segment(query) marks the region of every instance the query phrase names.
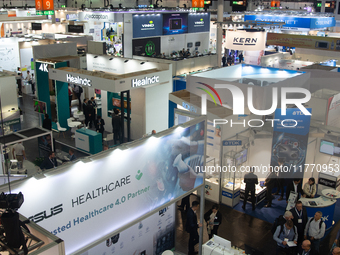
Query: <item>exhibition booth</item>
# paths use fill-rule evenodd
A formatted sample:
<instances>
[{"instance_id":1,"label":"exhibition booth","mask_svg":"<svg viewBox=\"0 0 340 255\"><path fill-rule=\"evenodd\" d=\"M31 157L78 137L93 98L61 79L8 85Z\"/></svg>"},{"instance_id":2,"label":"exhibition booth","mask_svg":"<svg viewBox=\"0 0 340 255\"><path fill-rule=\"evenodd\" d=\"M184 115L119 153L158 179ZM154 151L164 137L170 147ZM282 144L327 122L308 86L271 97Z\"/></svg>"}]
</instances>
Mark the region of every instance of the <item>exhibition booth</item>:
<instances>
[{"instance_id":1,"label":"exhibition booth","mask_svg":"<svg viewBox=\"0 0 340 255\"><path fill-rule=\"evenodd\" d=\"M176 226L175 202L197 190L203 195L204 173L196 170L204 166L205 158L206 118L202 116L179 126L160 132L155 135L133 142L124 144L91 156L40 173L38 178L30 177L11 183L12 193L22 192L24 196L24 202L18 212L64 241L66 254L99 254L116 252L120 254L160 254L164 251L174 249L176 238L175 232ZM203 222L204 206L204 196L201 196L201 202L200 221ZM0 188L3 193L8 191L8 185L4 185ZM200 250L202 247L202 235L203 231L201 227L200 240ZM40 212L46 212L46 217L38 217Z\"/></svg>"},{"instance_id":2,"label":"exhibition booth","mask_svg":"<svg viewBox=\"0 0 340 255\"><path fill-rule=\"evenodd\" d=\"M115 58L110 56L102 55L87 54L87 67L88 71L74 68L67 67L67 62L60 62L45 64L49 72L44 72L39 69L43 62L37 62L37 79L38 97L40 101L47 102L47 113L51 111L49 88L43 84L50 83L55 80L56 88L56 93L55 97L57 112L57 120L61 127L68 127L67 119L70 119L70 114L68 100L68 84L74 84L82 86L88 98L95 97L98 106L97 113L101 115L105 122L105 130L111 133L112 129L111 122L111 116L114 109L117 109L123 112L122 116L127 123L126 129L126 137L134 140L141 138L144 134L149 133L154 129L158 132L168 128L168 95L172 90L172 72L171 65L163 63L146 62L133 59ZM129 132L129 122L131 121L131 129Z\"/></svg>"},{"instance_id":3,"label":"exhibition booth","mask_svg":"<svg viewBox=\"0 0 340 255\"><path fill-rule=\"evenodd\" d=\"M268 166L272 164L277 165L278 159L284 157L287 166L292 164L301 166L305 163L310 165L319 164L319 170L305 169L303 176L295 176L304 179L304 183L311 177L315 178L318 184L326 184L325 189L338 189L337 180L338 174L330 168L328 164L339 164L339 159L336 155L338 144L332 142L326 150L320 148L327 141L335 141L340 133L340 127L324 126L325 116L334 116L328 122L337 123L334 105L329 105L337 100L336 82L339 77L339 73L316 70L311 72L303 72L244 65L238 65L230 67L218 69L187 76L187 89L170 94L170 101L177 105L173 115L178 120L185 122L191 117L200 114L202 110L202 96L208 93L206 110L208 119L207 158L207 167L210 154L209 148L217 148L216 158L211 165L225 167L236 171L215 172L210 173L214 168L207 169L206 178L206 198L234 207L244 195L244 173L239 169L246 169L252 166ZM235 106L230 92L215 84L227 84L237 86L246 95L249 85L252 89L252 95L258 97L253 107L258 110L271 109L270 94L273 87L305 88L311 91L313 98L305 105L312 113L312 117L296 115L294 108L287 109L287 116L282 116L277 110L274 117L271 113L266 119L290 119L299 120L298 129L294 129L266 122L261 118L250 113L246 106L243 114L232 115L231 109ZM325 198L324 202L316 201L319 209L329 216L326 226L331 228L334 210L334 203ZM256 187L256 204L264 199L266 189L263 183L267 175L257 171L259 183ZM326 76L330 74L328 83L321 85L328 89L322 89L319 82L321 77ZM319 172L324 172L328 177L319 178ZM314 208L308 211L308 215L312 216ZM208 197L212 194L217 194L214 199ZM219 135L219 143L214 142ZM288 149L292 154L285 154ZM218 120L214 125L213 119ZM228 109L230 114L225 114ZM214 186L210 184L216 182Z\"/></svg>"}]
</instances>

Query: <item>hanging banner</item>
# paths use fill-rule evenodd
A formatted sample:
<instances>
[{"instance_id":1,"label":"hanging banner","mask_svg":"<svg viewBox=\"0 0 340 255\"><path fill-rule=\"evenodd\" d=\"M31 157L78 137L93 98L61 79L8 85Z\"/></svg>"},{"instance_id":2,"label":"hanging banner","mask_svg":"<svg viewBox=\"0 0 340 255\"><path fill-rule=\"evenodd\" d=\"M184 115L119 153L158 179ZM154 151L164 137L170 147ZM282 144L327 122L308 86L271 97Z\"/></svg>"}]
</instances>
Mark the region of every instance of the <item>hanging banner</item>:
<instances>
[{"instance_id":1,"label":"hanging banner","mask_svg":"<svg viewBox=\"0 0 340 255\"><path fill-rule=\"evenodd\" d=\"M288 108L286 111L286 115L281 115L281 109L276 109L275 114L275 118L272 145L271 166L278 166L279 161L284 161L284 167L279 176L281 178L302 178L304 173L304 165L306 156L311 115L307 116L302 113L300 109L296 108ZM311 114L311 108L306 108L310 112Z\"/></svg>"},{"instance_id":2,"label":"hanging banner","mask_svg":"<svg viewBox=\"0 0 340 255\"><path fill-rule=\"evenodd\" d=\"M327 113L326 124L327 125L335 127L340 127L340 93L329 98L328 101Z\"/></svg>"},{"instance_id":3,"label":"hanging banner","mask_svg":"<svg viewBox=\"0 0 340 255\"><path fill-rule=\"evenodd\" d=\"M236 31L226 31L225 41L225 47L228 49L236 50L255 51L265 50L266 40L266 32L262 31L258 31L254 32L238 30Z\"/></svg>"},{"instance_id":4,"label":"hanging banner","mask_svg":"<svg viewBox=\"0 0 340 255\"><path fill-rule=\"evenodd\" d=\"M90 162L86 163L79 161L71 165L63 165L60 173L57 169L47 173L49 177L38 180L32 177L12 185L12 194L22 191L26 200L18 211L42 227L64 240L66 254L76 253L85 246L93 243L134 221L137 221L149 212L162 209L163 205L203 185L203 175L196 169L203 166L205 146L204 140L207 124L203 121L181 129L177 129L160 138L151 137L139 146L122 150L118 148L113 151L108 151ZM128 254L118 252L116 254Z\"/></svg>"},{"instance_id":5,"label":"hanging banner","mask_svg":"<svg viewBox=\"0 0 340 255\"><path fill-rule=\"evenodd\" d=\"M115 22L115 13L111 12L79 12L78 16L80 21L92 21L109 22Z\"/></svg>"},{"instance_id":6,"label":"hanging banner","mask_svg":"<svg viewBox=\"0 0 340 255\"><path fill-rule=\"evenodd\" d=\"M204 8L204 0L192 0L192 8Z\"/></svg>"},{"instance_id":7,"label":"hanging banner","mask_svg":"<svg viewBox=\"0 0 340 255\"><path fill-rule=\"evenodd\" d=\"M289 47L303 48L312 49L326 50L333 51L340 51L340 38L325 37L315 36L311 36L299 35L289 34L267 33L267 45L277 45Z\"/></svg>"}]
</instances>

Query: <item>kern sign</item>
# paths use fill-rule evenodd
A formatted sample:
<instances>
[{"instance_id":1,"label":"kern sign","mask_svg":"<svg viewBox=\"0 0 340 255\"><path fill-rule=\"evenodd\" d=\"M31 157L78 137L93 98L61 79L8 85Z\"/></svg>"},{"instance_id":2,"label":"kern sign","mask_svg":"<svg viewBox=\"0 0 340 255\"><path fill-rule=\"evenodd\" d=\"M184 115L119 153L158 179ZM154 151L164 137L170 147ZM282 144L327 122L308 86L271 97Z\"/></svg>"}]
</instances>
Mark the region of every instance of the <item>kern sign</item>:
<instances>
[{"instance_id":1,"label":"kern sign","mask_svg":"<svg viewBox=\"0 0 340 255\"><path fill-rule=\"evenodd\" d=\"M265 49L266 37L266 32L258 31L251 32L247 31L238 30L236 31L226 31L226 43L225 47L229 49L237 50L258 51L263 50Z\"/></svg>"}]
</instances>

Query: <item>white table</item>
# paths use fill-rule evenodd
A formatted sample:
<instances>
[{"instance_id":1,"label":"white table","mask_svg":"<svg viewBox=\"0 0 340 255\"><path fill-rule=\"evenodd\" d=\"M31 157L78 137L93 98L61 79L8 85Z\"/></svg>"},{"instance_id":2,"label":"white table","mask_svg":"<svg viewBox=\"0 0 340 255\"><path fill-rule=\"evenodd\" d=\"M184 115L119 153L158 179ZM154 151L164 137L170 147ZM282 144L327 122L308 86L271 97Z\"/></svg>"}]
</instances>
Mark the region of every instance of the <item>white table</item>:
<instances>
[{"instance_id":1,"label":"white table","mask_svg":"<svg viewBox=\"0 0 340 255\"><path fill-rule=\"evenodd\" d=\"M331 200L340 198L340 192L336 190L332 189L324 189L323 188L322 193L323 196L328 198L331 199Z\"/></svg>"},{"instance_id":2,"label":"white table","mask_svg":"<svg viewBox=\"0 0 340 255\"><path fill-rule=\"evenodd\" d=\"M75 132L77 128L77 127L81 125L81 122L77 121L73 121L71 122L70 123L69 121L68 126L71 127L71 133L75 133ZM71 137L74 138L74 136Z\"/></svg>"},{"instance_id":3,"label":"white table","mask_svg":"<svg viewBox=\"0 0 340 255\"><path fill-rule=\"evenodd\" d=\"M82 111L78 112L79 111L75 111L73 114L73 117L77 119L78 119L82 116L84 115Z\"/></svg>"},{"instance_id":4,"label":"white table","mask_svg":"<svg viewBox=\"0 0 340 255\"><path fill-rule=\"evenodd\" d=\"M214 243L214 238L213 238L209 240L209 241L202 245L202 254L205 255L239 255L244 254L244 250L239 249L238 251L237 248L233 248L229 250L223 249L224 248L217 245L219 244Z\"/></svg>"}]
</instances>

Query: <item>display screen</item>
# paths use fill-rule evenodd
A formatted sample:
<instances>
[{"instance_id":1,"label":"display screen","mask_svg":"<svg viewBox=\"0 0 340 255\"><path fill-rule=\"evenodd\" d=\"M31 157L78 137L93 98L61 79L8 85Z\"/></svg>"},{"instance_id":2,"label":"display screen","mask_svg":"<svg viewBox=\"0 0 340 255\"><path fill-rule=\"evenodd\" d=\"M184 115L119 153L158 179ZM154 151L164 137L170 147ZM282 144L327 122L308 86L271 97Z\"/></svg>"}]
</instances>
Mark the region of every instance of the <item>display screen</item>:
<instances>
[{"instance_id":1,"label":"display screen","mask_svg":"<svg viewBox=\"0 0 340 255\"><path fill-rule=\"evenodd\" d=\"M247 161L247 149L244 149L244 150L240 152L235 155L236 165L237 166Z\"/></svg>"},{"instance_id":2,"label":"display screen","mask_svg":"<svg viewBox=\"0 0 340 255\"><path fill-rule=\"evenodd\" d=\"M46 114L46 102L39 101L37 100L33 100L34 102L34 111L40 113Z\"/></svg>"},{"instance_id":3,"label":"display screen","mask_svg":"<svg viewBox=\"0 0 340 255\"><path fill-rule=\"evenodd\" d=\"M40 23L31 23L32 30L42 30L42 24Z\"/></svg>"},{"instance_id":4,"label":"display screen","mask_svg":"<svg viewBox=\"0 0 340 255\"><path fill-rule=\"evenodd\" d=\"M193 47L193 43L187 43L187 48L192 48Z\"/></svg>"},{"instance_id":5,"label":"display screen","mask_svg":"<svg viewBox=\"0 0 340 255\"><path fill-rule=\"evenodd\" d=\"M340 157L340 144L335 143L323 140L321 140L320 145L320 152L326 154L335 156Z\"/></svg>"},{"instance_id":6,"label":"display screen","mask_svg":"<svg viewBox=\"0 0 340 255\"><path fill-rule=\"evenodd\" d=\"M133 39L133 55L146 56L156 56L160 55L160 37L151 37L153 38L139 39Z\"/></svg>"},{"instance_id":7,"label":"display screen","mask_svg":"<svg viewBox=\"0 0 340 255\"><path fill-rule=\"evenodd\" d=\"M329 8L331 5L331 3L325 3L325 8Z\"/></svg>"},{"instance_id":8,"label":"display screen","mask_svg":"<svg viewBox=\"0 0 340 255\"><path fill-rule=\"evenodd\" d=\"M195 47L199 47L200 46L200 42L195 42Z\"/></svg>"},{"instance_id":9,"label":"display screen","mask_svg":"<svg viewBox=\"0 0 340 255\"><path fill-rule=\"evenodd\" d=\"M188 31L188 25L187 23L188 15L184 13L174 13L170 14L163 14L163 35L180 34L187 33Z\"/></svg>"},{"instance_id":10,"label":"display screen","mask_svg":"<svg viewBox=\"0 0 340 255\"><path fill-rule=\"evenodd\" d=\"M84 27L81 25L68 25L68 32L73 33L84 33Z\"/></svg>"}]
</instances>

